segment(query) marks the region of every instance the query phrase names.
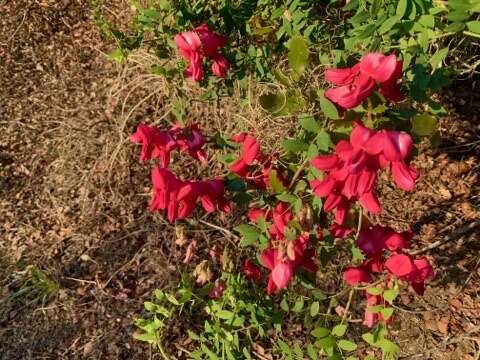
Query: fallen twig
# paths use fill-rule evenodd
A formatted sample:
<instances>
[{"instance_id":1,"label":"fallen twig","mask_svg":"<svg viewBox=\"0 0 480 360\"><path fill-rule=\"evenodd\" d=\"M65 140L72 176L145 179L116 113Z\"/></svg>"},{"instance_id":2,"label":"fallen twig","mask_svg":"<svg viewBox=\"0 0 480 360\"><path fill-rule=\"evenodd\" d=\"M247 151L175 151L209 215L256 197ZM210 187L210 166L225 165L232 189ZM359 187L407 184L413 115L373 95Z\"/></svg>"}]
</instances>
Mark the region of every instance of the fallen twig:
<instances>
[{"instance_id":1,"label":"fallen twig","mask_svg":"<svg viewBox=\"0 0 480 360\"><path fill-rule=\"evenodd\" d=\"M476 221L471 223L467 224L447 235L442 239L435 242L421 249L409 252L412 255L416 255L421 254L436 248L446 243L456 239L461 236L471 231L480 226L480 221Z\"/></svg>"}]
</instances>

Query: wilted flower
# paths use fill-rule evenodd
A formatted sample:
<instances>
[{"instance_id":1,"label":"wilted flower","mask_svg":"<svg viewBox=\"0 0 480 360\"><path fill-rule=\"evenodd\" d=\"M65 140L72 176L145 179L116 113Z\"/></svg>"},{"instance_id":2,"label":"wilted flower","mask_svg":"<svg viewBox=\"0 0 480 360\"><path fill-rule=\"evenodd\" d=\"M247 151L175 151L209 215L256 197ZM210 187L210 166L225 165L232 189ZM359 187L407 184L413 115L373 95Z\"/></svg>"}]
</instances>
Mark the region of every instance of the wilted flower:
<instances>
[{"instance_id":1,"label":"wilted flower","mask_svg":"<svg viewBox=\"0 0 480 360\"><path fill-rule=\"evenodd\" d=\"M210 299L217 299L221 297L222 297L224 290L225 292L226 286L226 285L224 281L220 279L217 279L214 284L214 286L213 288L208 295Z\"/></svg>"}]
</instances>

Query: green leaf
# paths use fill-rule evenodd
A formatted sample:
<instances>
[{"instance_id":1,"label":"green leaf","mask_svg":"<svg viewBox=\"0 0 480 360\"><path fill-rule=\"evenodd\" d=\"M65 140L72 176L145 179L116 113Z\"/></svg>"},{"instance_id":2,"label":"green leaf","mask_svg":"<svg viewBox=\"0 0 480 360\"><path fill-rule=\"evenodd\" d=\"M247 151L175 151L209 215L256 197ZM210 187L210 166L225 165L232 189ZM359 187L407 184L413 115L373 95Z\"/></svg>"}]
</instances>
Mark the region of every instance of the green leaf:
<instances>
[{"instance_id":1,"label":"green leaf","mask_svg":"<svg viewBox=\"0 0 480 360\"><path fill-rule=\"evenodd\" d=\"M408 4L407 0L399 0L396 10L396 14L400 19L404 16L407 9Z\"/></svg>"},{"instance_id":2,"label":"green leaf","mask_svg":"<svg viewBox=\"0 0 480 360\"><path fill-rule=\"evenodd\" d=\"M336 340L331 336L326 336L328 337L324 337L318 340L317 340L316 344L323 349L326 350L330 348L333 348L336 344Z\"/></svg>"},{"instance_id":3,"label":"green leaf","mask_svg":"<svg viewBox=\"0 0 480 360\"><path fill-rule=\"evenodd\" d=\"M338 111L335 105L329 100L324 96L324 90L317 90L317 95L319 99L321 109L327 118L334 119L339 119L339 116Z\"/></svg>"},{"instance_id":4,"label":"green leaf","mask_svg":"<svg viewBox=\"0 0 480 360\"><path fill-rule=\"evenodd\" d=\"M289 345L285 342L281 340L278 340L278 344L280 349L284 356L285 356L289 359L291 359L292 355L291 349L290 349Z\"/></svg>"},{"instance_id":5,"label":"green leaf","mask_svg":"<svg viewBox=\"0 0 480 360\"><path fill-rule=\"evenodd\" d=\"M303 354L303 352L298 342L294 344L294 349L295 355L297 359L298 360L302 360L304 359Z\"/></svg>"},{"instance_id":6,"label":"green leaf","mask_svg":"<svg viewBox=\"0 0 480 360\"><path fill-rule=\"evenodd\" d=\"M376 345L375 336L371 333L363 333L362 336L363 340L369 344L369 345L374 346Z\"/></svg>"},{"instance_id":7,"label":"green leaf","mask_svg":"<svg viewBox=\"0 0 480 360\"><path fill-rule=\"evenodd\" d=\"M419 23L428 28L434 28L435 24L435 19L433 15L422 15L419 20Z\"/></svg>"},{"instance_id":8,"label":"green leaf","mask_svg":"<svg viewBox=\"0 0 480 360\"><path fill-rule=\"evenodd\" d=\"M371 306L367 307L366 311L370 313L379 313L383 308L383 306L381 305L377 305L375 306Z\"/></svg>"},{"instance_id":9,"label":"green leaf","mask_svg":"<svg viewBox=\"0 0 480 360\"><path fill-rule=\"evenodd\" d=\"M357 36L357 40L361 40L369 38L373 35L376 29L376 25L374 24L370 24L365 27L365 29Z\"/></svg>"},{"instance_id":10,"label":"green leaf","mask_svg":"<svg viewBox=\"0 0 480 360\"><path fill-rule=\"evenodd\" d=\"M339 340L337 344L340 349L347 351L353 351L357 349L357 345L353 342L346 340L343 339Z\"/></svg>"},{"instance_id":11,"label":"green leaf","mask_svg":"<svg viewBox=\"0 0 480 360\"><path fill-rule=\"evenodd\" d=\"M396 355L400 350L400 348L396 344L389 340L385 338L382 338L377 341L377 346L379 346L382 350L383 352L387 354Z\"/></svg>"},{"instance_id":12,"label":"green leaf","mask_svg":"<svg viewBox=\"0 0 480 360\"><path fill-rule=\"evenodd\" d=\"M251 245L257 241L260 235L257 229L253 226L246 224L242 224L240 225L235 227L234 230L238 232L239 232L242 237L242 239L240 243L241 246L247 246Z\"/></svg>"},{"instance_id":13,"label":"green leaf","mask_svg":"<svg viewBox=\"0 0 480 360\"><path fill-rule=\"evenodd\" d=\"M449 51L449 49L447 46L446 48L438 49L432 57L431 57L429 62L433 69L437 69L440 66L447 55Z\"/></svg>"},{"instance_id":14,"label":"green leaf","mask_svg":"<svg viewBox=\"0 0 480 360\"><path fill-rule=\"evenodd\" d=\"M204 353L208 355L211 360L217 360L219 359L217 355L210 350L203 342L201 345L201 349L205 352Z\"/></svg>"},{"instance_id":15,"label":"green leaf","mask_svg":"<svg viewBox=\"0 0 480 360\"><path fill-rule=\"evenodd\" d=\"M329 149L334 147L334 145L332 141L329 133L322 129L318 134L316 138L316 143L319 149L325 152L329 151Z\"/></svg>"},{"instance_id":16,"label":"green leaf","mask_svg":"<svg viewBox=\"0 0 480 360\"><path fill-rule=\"evenodd\" d=\"M156 343L157 339L156 334L154 333L142 333L140 334L134 334L134 338L137 340L150 343L151 344L152 344Z\"/></svg>"},{"instance_id":17,"label":"green leaf","mask_svg":"<svg viewBox=\"0 0 480 360\"><path fill-rule=\"evenodd\" d=\"M285 115L292 114L301 110L306 106L306 100L298 89L290 89L285 93L286 99L286 104L284 108L279 112L274 115L282 116Z\"/></svg>"},{"instance_id":18,"label":"green leaf","mask_svg":"<svg viewBox=\"0 0 480 360\"><path fill-rule=\"evenodd\" d=\"M367 293L373 295L378 295L382 294L382 289L375 287L371 287L367 289Z\"/></svg>"},{"instance_id":19,"label":"green leaf","mask_svg":"<svg viewBox=\"0 0 480 360\"><path fill-rule=\"evenodd\" d=\"M325 300L327 297L322 291L318 289L315 289L311 291L311 292L314 297L315 298L319 300Z\"/></svg>"},{"instance_id":20,"label":"green leaf","mask_svg":"<svg viewBox=\"0 0 480 360\"><path fill-rule=\"evenodd\" d=\"M292 311L298 313L302 311L304 307L304 300L302 296L301 298L296 301L292 309Z\"/></svg>"},{"instance_id":21,"label":"green leaf","mask_svg":"<svg viewBox=\"0 0 480 360\"><path fill-rule=\"evenodd\" d=\"M290 193L283 193L276 196L279 201L280 199L280 201L292 204L296 202L298 198L294 195Z\"/></svg>"},{"instance_id":22,"label":"green leaf","mask_svg":"<svg viewBox=\"0 0 480 360\"><path fill-rule=\"evenodd\" d=\"M297 153L308 150L308 145L305 141L298 139L294 139L292 140L284 140L282 143L282 147L286 150L293 153Z\"/></svg>"},{"instance_id":23,"label":"green leaf","mask_svg":"<svg viewBox=\"0 0 480 360\"><path fill-rule=\"evenodd\" d=\"M365 255L362 252L358 247L353 245L351 248L352 256L353 260L363 261L365 259Z\"/></svg>"},{"instance_id":24,"label":"green leaf","mask_svg":"<svg viewBox=\"0 0 480 360\"><path fill-rule=\"evenodd\" d=\"M287 301L286 298L283 298L280 304L281 309L285 311L285 312L289 312L289 306Z\"/></svg>"},{"instance_id":25,"label":"green leaf","mask_svg":"<svg viewBox=\"0 0 480 360\"><path fill-rule=\"evenodd\" d=\"M381 35L385 34L386 33L390 30L398 23L401 18L402 17L396 16L392 16L394 17L389 18L385 21L382 24L378 29L378 33Z\"/></svg>"},{"instance_id":26,"label":"green leaf","mask_svg":"<svg viewBox=\"0 0 480 360\"><path fill-rule=\"evenodd\" d=\"M394 309L389 307L390 308L385 308L380 311L385 321L386 320L387 320L393 315Z\"/></svg>"},{"instance_id":27,"label":"green leaf","mask_svg":"<svg viewBox=\"0 0 480 360\"><path fill-rule=\"evenodd\" d=\"M155 312L155 311L157 307L157 305L151 302L145 302L144 305L145 310L146 310L150 312Z\"/></svg>"},{"instance_id":28,"label":"green leaf","mask_svg":"<svg viewBox=\"0 0 480 360\"><path fill-rule=\"evenodd\" d=\"M284 93L278 92L280 93L272 93L261 95L259 99L260 105L264 110L269 112L273 114L275 114L281 111L286 105L286 97Z\"/></svg>"},{"instance_id":29,"label":"green leaf","mask_svg":"<svg viewBox=\"0 0 480 360\"><path fill-rule=\"evenodd\" d=\"M301 117L299 120L300 125L306 130L311 132L313 133L317 133L322 129L314 118L310 116L305 116L307 117Z\"/></svg>"},{"instance_id":30,"label":"green leaf","mask_svg":"<svg viewBox=\"0 0 480 360\"><path fill-rule=\"evenodd\" d=\"M337 337L342 337L345 333L347 329L347 325L342 324L338 324L340 325L337 325L333 328L331 334Z\"/></svg>"},{"instance_id":31,"label":"green leaf","mask_svg":"<svg viewBox=\"0 0 480 360\"><path fill-rule=\"evenodd\" d=\"M318 360L318 352L313 345L309 343L307 346L307 353L309 357L313 360Z\"/></svg>"},{"instance_id":32,"label":"green leaf","mask_svg":"<svg viewBox=\"0 0 480 360\"><path fill-rule=\"evenodd\" d=\"M201 339L199 335L198 335L194 332L190 330L188 330L188 334L190 339L197 341L200 341Z\"/></svg>"},{"instance_id":33,"label":"green leaf","mask_svg":"<svg viewBox=\"0 0 480 360\"><path fill-rule=\"evenodd\" d=\"M283 183L281 182L277 173L277 170L272 170L271 172L270 170L269 176L270 184L275 193L280 194L284 192L285 191L285 187Z\"/></svg>"},{"instance_id":34,"label":"green leaf","mask_svg":"<svg viewBox=\"0 0 480 360\"><path fill-rule=\"evenodd\" d=\"M419 136L431 136L437 131L438 127L438 123L437 118L428 114L420 114L414 116L412 120L412 132Z\"/></svg>"},{"instance_id":35,"label":"green leaf","mask_svg":"<svg viewBox=\"0 0 480 360\"><path fill-rule=\"evenodd\" d=\"M221 310L215 313L215 315L219 318L225 320L229 320L233 319L234 315L236 315L232 312L227 310Z\"/></svg>"},{"instance_id":36,"label":"green leaf","mask_svg":"<svg viewBox=\"0 0 480 360\"><path fill-rule=\"evenodd\" d=\"M328 328L320 327L316 327L311 333L311 335L317 338L323 338L329 335L330 334L330 330Z\"/></svg>"},{"instance_id":37,"label":"green leaf","mask_svg":"<svg viewBox=\"0 0 480 360\"><path fill-rule=\"evenodd\" d=\"M476 20L475 21L471 21L466 23L467 28L471 31L475 33L480 34L480 21Z\"/></svg>"},{"instance_id":38,"label":"green leaf","mask_svg":"<svg viewBox=\"0 0 480 360\"><path fill-rule=\"evenodd\" d=\"M309 56L309 52L307 42L302 36L296 36L291 38L289 42L289 49L288 58L290 66L294 70L296 74L301 75L305 70L308 65Z\"/></svg>"},{"instance_id":39,"label":"green leaf","mask_svg":"<svg viewBox=\"0 0 480 360\"><path fill-rule=\"evenodd\" d=\"M118 48L116 49L107 55L108 59L112 60L119 63L122 63L125 58L125 53L122 49Z\"/></svg>"},{"instance_id":40,"label":"green leaf","mask_svg":"<svg viewBox=\"0 0 480 360\"><path fill-rule=\"evenodd\" d=\"M174 305L179 306L181 305L175 297L174 295L170 294L166 294L166 299L171 303Z\"/></svg>"},{"instance_id":41,"label":"green leaf","mask_svg":"<svg viewBox=\"0 0 480 360\"><path fill-rule=\"evenodd\" d=\"M244 355L247 360L251 360L252 358L249 352L245 346L242 351Z\"/></svg>"},{"instance_id":42,"label":"green leaf","mask_svg":"<svg viewBox=\"0 0 480 360\"><path fill-rule=\"evenodd\" d=\"M311 304L310 309L310 315L311 317L315 317L319 312L320 305L318 301L315 301Z\"/></svg>"},{"instance_id":43,"label":"green leaf","mask_svg":"<svg viewBox=\"0 0 480 360\"><path fill-rule=\"evenodd\" d=\"M399 290L395 288L393 289L389 289L385 291L384 290L383 297L387 302L391 303L396 299L399 294Z\"/></svg>"}]
</instances>

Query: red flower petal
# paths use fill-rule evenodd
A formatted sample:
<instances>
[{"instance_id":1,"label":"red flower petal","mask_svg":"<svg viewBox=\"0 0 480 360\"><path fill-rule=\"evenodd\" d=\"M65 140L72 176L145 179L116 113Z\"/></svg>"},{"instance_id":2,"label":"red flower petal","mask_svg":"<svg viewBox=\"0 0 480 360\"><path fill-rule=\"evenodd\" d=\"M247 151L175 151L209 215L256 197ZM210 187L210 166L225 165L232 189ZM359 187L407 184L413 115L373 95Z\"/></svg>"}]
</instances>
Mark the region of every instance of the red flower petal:
<instances>
[{"instance_id":1,"label":"red flower petal","mask_svg":"<svg viewBox=\"0 0 480 360\"><path fill-rule=\"evenodd\" d=\"M407 276L415 270L413 261L408 255L400 254L394 254L387 259L385 263L385 267L393 274L398 277L403 277Z\"/></svg>"}]
</instances>

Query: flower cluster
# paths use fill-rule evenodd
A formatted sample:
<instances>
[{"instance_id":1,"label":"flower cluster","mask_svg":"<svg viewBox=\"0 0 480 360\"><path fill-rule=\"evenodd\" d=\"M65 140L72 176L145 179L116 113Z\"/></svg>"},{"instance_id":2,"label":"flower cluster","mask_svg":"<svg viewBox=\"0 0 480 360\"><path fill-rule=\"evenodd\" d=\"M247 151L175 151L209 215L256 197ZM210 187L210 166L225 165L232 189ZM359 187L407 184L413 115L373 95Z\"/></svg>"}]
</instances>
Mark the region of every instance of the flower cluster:
<instances>
[{"instance_id":1,"label":"flower cluster","mask_svg":"<svg viewBox=\"0 0 480 360\"><path fill-rule=\"evenodd\" d=\"M209 213L218 210L228 213L231 209L231 205L224 197L225 191L223 181L219 179L211 179L203 181L185 181L178 178L167 168L170 162L171 152L176 149L187 153L198 161L206 161L206 154L203 149L205 139L198 127L193 125L183 128L178 124L165 131L140 123L136 131L131 137L131 141L142 145L140 161L144 162L153 159L159 159L160 165L153 168L152 173L153 195L150 205L150 211L162 210L166 211L168 220L172 222L177 219L183 219L191 215L197 203L200 202L205 211Z\"/></svg>"},{"instance_id":2,"label":"flower cluster","mask_svg":"<svg viewBox=\"0 0 480 360\"><path fill-rule=\"evenodd\" d=\"M227 42L227 38L210 30L207 24L202 24L192 31L184 32L175 36L174 41L182 57L189 62L189 66L185 71L185 76L191 77L196 81L202 80L203 76L203 66L204 58L209 58L212 62L211 69L213 74L218 77L225 77L229 67L229 61L219 52L219 48L225 46Z\"/></svg>"},{"instance_id":3,"label":"flower cluster","mask_svg":"<svg viewBox=\"0 0 480 360\"><path fill-rule=\"evenodd\" d=\"M232 140L241 145L241 151L240 158L231 164L229 168L231 172L237 175L253 187L257 189L264 189L270 186L270 174L273 169L273 162L276 156L276 155L267 156L261 153L260 148L260 144L251 134L245 133L241 133L232 137ZM276 175L279 181L285 185L285 181L280 173L278 171Z\"/></svg>"},{"instance_id":4,"label":"flower cluster","mask_svg":"<svg viewBox=\"0 0 480 360\"><path fill-rule=\"evenodd\" d=\"M402 61L398 61L394 54L387 56L380 53L369 53L362 57L359 63L350 68L344 68L330 69L325 72L325 79L338 87L326 90L325 96L338 105L346 109L354 108L359 105L376 90L383 94L389 100L395 102L404 100L397 83L402 75Z\"/></svg>"},{"instance_id":5,"label":"flower cluster","mask_svg":"<svg viewBox=\"0 0 480 360\"><path fill-rule=\"evenodd\" d=\"M269 228L270 239L271 238L268 248L261 253L260 258L262 265L269 269L271 273L268 278L267 293L272 294L281 289L286 288L293 278L296 269L301 268L306 271L310 272L314 272L318 269L312 258L316 255L314 248L308 248L310 234L306 231L302 232L292 240L287 239L286 231L290 224L294 219L294 215L286 203L279 202L273 210L266 212L257 208L250 209L248 216L251 221L256 222L261 218L272 222ZM244 271L247 277L255 280L259 279L258 273L250 262L244 266Z\"/></svg>"},{"instance_id":6,"label":"flower cluster","mask_svg":"<svg viewBox=\"0 0 480 360\"><path fill-rule=\"evenodd\" d=\"M406 160L412 151L413 145L411 137L406 133L397 131L383 130L376 131L365 127L362 123L357 121L351 134L349 141L343 140L337 143L335 150L335 154L318 156L311 161L312 165L317 169L327 173L322 180L311 180L311 186L315 195L322 198L326 198L323 207L326 212L334 211L336 225L343 225L351 202L358 201L364 209L371 213L376 214L381 212L382 208L375 191L375 187L378 170L386 168L390 168L394 181L398 187L411 192L419 175L415 168L407 164Z\"/></svg>"},{"instance_id":7,"label":"flower cluster","mask_svg":"<svg viewBox=\"0 0 480 360\"><path fill-rule=\"evenodd\" d=\"M409 247L413 234L409 232L398 233L390 228L376 225L361 231L357 239L357 244L366 256L366 260L359 266L347 268L343 275L345 282L351 285L356 285L362 283L370 283L373 279L372 275L376 273L380 274L386 271L385 282L389 283L392 279L396 279L408 282L417 294L423 295L425 287L425 281L434 277L433 269L427 258L423 257L415 259L402 251ZM377 321L381 319L377 313L374 314L367 311L365 318L365 324L371 328ZM375 295L367 294L367 306L373 306L385 300L379 295Z\"/></svg>"},{"instance_id":8,"label":"flower cluster","mask_svg":"<svg viewBox=\"0 0 480 360\"><path fill-rule=\"evenodd\" d=\"M167 130L163 131L153 127L140 123L135 133L131 135L130 139L133 143L137 143L142 145L140 156L140 162L145 162L152 159L159 159L162 167L168 167L170 160L170 155L173 150L177 149L182 152L188 152L194 159L204 162L206 159L206 152L202 149L205 143L205 139L197 125L194 124L184 128L177 124Z\"/></svg>"}]
</instances>

